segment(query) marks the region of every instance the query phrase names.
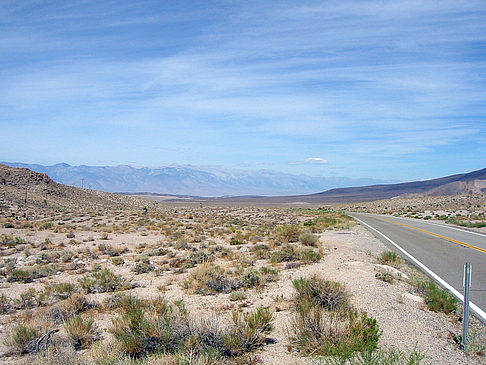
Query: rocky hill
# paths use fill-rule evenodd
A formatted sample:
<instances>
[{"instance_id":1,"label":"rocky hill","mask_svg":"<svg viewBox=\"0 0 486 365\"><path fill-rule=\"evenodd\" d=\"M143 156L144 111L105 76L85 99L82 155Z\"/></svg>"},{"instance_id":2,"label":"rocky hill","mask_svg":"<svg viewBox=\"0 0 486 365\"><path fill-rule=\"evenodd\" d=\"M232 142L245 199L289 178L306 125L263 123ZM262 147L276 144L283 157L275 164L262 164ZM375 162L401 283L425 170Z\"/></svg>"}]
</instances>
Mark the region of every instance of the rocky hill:
<instances>
[{"instance_id":1,"label":"rocky hill","mask_svg":"<svg viewBox=\"0 0 486 365\"><path fill-rule=\"evenodd\" d=\"M36 215L43 211L55 209L72 210L90 210L128 208L140 208L148 203L140 199L92 190L76 188L57 183L44 173L38 173L25 168L15 168L0 164L0 210L3 216L14 215Z\"/></svg>"}]
</instances>

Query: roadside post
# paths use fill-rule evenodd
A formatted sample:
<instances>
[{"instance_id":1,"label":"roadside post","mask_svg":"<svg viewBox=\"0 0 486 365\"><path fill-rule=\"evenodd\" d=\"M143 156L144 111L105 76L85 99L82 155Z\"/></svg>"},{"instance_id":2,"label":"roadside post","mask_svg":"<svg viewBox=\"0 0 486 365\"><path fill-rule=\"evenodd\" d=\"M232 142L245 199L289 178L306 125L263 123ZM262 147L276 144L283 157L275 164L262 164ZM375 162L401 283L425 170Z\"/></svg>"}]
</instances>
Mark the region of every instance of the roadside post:
<instances>
[{"instance_id":1,"label":"roadside post","mask_svg":"<svg viewBox=\"0 0 486 365\"><path fill-rule=\"evenodd\" d=\"M470 297L471 275L471 265L468 261L464 266L463 282L464 290L464 294L463 317L463 326L461 346L461 350L467 351L468 334L469 318L469 303Z\"/></svg>"}]
</instances>

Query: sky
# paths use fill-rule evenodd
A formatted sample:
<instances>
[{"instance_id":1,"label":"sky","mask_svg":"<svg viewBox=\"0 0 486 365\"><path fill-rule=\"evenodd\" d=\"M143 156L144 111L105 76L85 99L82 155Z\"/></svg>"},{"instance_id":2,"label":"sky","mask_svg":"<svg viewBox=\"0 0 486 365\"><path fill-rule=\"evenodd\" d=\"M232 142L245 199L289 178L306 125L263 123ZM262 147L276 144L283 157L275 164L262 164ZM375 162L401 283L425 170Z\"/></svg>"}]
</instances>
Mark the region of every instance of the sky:
<instances>
[{"instance_id":1,"label":"sky","mask_svg":"<svg viewBox=\"0 0 486 365\"><path fill-rule=\"evenodd\" d=\"M184 164L255 170L264 169L315 176L340 176L404 181L437 177L486 168L486 2L480 0L398 1L251 1L95 1L1 0L0 11L0 161L51 164L161 166L168 164Z\"/></svg>"}]
</instances>

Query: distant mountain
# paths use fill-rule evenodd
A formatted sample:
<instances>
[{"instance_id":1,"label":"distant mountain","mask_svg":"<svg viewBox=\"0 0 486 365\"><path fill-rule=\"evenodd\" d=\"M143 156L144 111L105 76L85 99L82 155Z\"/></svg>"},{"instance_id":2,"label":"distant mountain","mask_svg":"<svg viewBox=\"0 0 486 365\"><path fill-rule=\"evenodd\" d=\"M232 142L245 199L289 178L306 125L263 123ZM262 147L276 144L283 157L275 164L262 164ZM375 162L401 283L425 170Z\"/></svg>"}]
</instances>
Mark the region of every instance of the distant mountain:
<instances>
[{"instance_id":1,"label":"distant mountain","mask_svg":"<svg viewBox=\"0 0 486 365\"><path fill-rule=\"evenodd\" d=\"M305 175L296 175L265 170L253 171L192 166L171 165L158 168L135 167L123 165L115 166L73 166L63 163L50 166L31 164L2 162L6 165L13 167L29 168L34 171L47 174L55 181L63 184L111 192L147 192L163 194L191 195L195 196L252 195L286 195L307 194L338 187L375 184L386 182L378 179L357 179L342 177L312 177Z\"/></svg>"},{"instance_id":2,"label":"distant mountain","mask_svg":"<svg viewBox=\"0 0 486 365\"><path fill-rule=\"evenodd\" d=\"M354 202L379 200L400 197L404 198L411 197L467 194L486 194L486 168L484 169L462 174L458 174L440 178L428 180L394 184L384 184L367 186L331 189L323 192L314 194L280 197L257 197L251 198L245 197L241 197L237 199L228 198L220 199L225 201L234 200L241 202L250 202L250 200L268 203L291 203L296 202L319 203L333 203Z\"/></svg>"}]
</instances>

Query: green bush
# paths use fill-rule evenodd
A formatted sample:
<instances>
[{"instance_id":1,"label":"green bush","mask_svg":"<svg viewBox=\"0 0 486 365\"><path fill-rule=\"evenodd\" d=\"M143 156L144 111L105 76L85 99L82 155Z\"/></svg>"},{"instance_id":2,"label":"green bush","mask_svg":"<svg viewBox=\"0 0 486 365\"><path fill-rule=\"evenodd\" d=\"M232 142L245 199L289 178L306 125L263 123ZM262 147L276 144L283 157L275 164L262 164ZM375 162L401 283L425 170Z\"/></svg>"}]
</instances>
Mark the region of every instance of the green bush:
<instances>
[{"instance_id":1,"label":"green bush","mask_svg":"<svg viewBox=\"0 0 486 365\"><path fill-rule=\"evenodd\" d=\"M102 292L113 292L118 290L129 289L133 287L132 285L128 283L121 277L115 274L107 268L106 268L99 271L91 273L91 274L79 279L80 286L83 288L86 293Z\"/></svg>"},{"instance_id":2,"label":"green bush","mask_svg":"<svg viewBox=\"0 0 486 365\"><path fill-rule=\"evenodd\" d=\"M425 303L430 310L436 312L442 312L448 314L457 311L457 299L449 292L445 290L441 289L431 280L415 280L411 282L417 289L420 294L424 296Z\"/></svg>"},{"instance_id":3,"label":"green bush","mask_svg":"<svg viewBox=\"0 0 486 365\"><path fill-rule=\"evenodd\" d=\"M356 310L348 309L337 311L327 311L319 305L303 305L298 307L297 311L291 321L290 334L290 341L298 350L307 355L320 356L334 356L345 359L353 357L357 353L362 353L371 352L375 350L381 335L381 331L375 319L368 317L365 313L359 314Z\"/></svg>"},{"instance_id":4,"label":"green bush","mask_svg":"<svg viewBox=\"0 0 486 365\"><path fill-rule=\"evenodd\" d=\"M27 325L22 324L18 324L12 329L11 338L11 344L13 345L14 349L18 351L22 354L28 352L27 346L30 341L40 336L40 332L37 328Z\"/></svg>"},{"instance_id":5,"label":"green bush","mask_svg":"<svg viewBox=\"0 0 486 365\"><path fill-rule=\"evenodd\" d=\"M321 260L322 256L320 253L310 249L306 250L303 250L300 254L300 261L305 264L309 264L318 262Z\"/></svg>"}]
</instances>

